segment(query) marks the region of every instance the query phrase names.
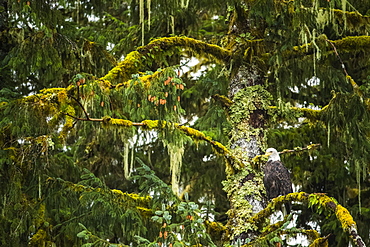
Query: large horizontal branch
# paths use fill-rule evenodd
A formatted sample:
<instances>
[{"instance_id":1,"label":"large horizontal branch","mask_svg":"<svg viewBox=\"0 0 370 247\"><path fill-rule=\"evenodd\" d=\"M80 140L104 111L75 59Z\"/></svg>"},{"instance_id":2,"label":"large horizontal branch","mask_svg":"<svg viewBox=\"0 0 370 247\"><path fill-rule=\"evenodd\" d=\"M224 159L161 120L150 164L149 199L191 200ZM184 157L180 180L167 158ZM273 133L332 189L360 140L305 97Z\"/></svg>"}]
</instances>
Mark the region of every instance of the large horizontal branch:
<instances>
[{"instance_id":1,"label":"large horizontal branch","mask_svg":"<svg viewBox=\"0 0 370 247\"><path fill-rule=\"evenodd\" d=\"M126 81L130 79L132 74L139 72L144 66L144 60L147 58L152 58L162 54L168 53L169 51L181 48L185 51L190 51L202 57L212 57L220 61L226 62L230 60L232 53L225 49L216 45L209 44L205 42L185 37L168 37L152 40L148 45L137 48L137 50L130 53L126 56L126 58L104 76L100 80L106 80L111 81L118 79L122 81Z\"/></svg>"},{"instance_id":2,"label":"large horizontal branch","mask_svg":"<svg viewBox=\"0 0 370 247\"><path fill-rule=\"evenodd\" d=\"M274 4L276 5L275 10L281 14L281 8L285 8L290 14L299 12L305 15L308 13L318 13L322 15L327 15L332 18L334 18L338 23L343 25L345 23L351 27L365 29L370 26L370 17L366 15L365 16L352 7L352 11L345 11L341 9L335 9L328 7L320 7L317 12L317 6L313 7L307 7L303 5L298 5L295 10L291 8L291 4L296 0L274 0ZM253 11L253 6L256 4L261 4L261 2L256 0L244 0L244 2L251 6L247 9ZM277 7L279 5L282 7Z\"/></svg>"},{"instance_id":3,"label":"large horizontal branch","mask_svg":"<svg viewBox=\"0 0 370 247\"><path fill-rule=\"evenodd\" d=\"M124 206L125 208L132 207L136 207L141 213L146 214L152 214L150 204L152 199L149 195L144 197L137 194L132 194L123 192L120 190L115 189L111 190L112 189L95 188L82 185L73 183L59 178L54 178L50 177L45 181L50 184L57 183L62 184L65 188L77 193L96 192L106 196L111 197L113 202L118 204L120 206Z\"/></svg>"},{"instance_id":4,"label":"large horizontal branch","mask_svg":"<svg viewBox=\"0 0 370 247\"><path fill-rule=\"evenodd\" d=\"M104 196L110 197L113 203L120 207L128 208L133 207L137 209L142 215L148 218L154 215L150 204L152 203L152 197L148 196L141 196L137 194L127 193L120 190L115 189L111 189L95 188L78 184L73 183L59 178L55 178L49 177L46 181L49 185L54 183L63 184L64 188L72 191L76 193L84 193L95 192L100 194ZM207 221L204 222L208 233L221 239L222 234L226 230L225 226L218 222ZM72 219L85 216L86 215L82 215ZM54 227L61 226L59 224Z\"/></svg>"},{"instance_id":5,"label":"large horizontal branch","mask_svg":"<svg viewBox=\"0 0 370 247\"><path fill-rule=\"evenodd\" d=\"M347 53L357 51L370 51L370 36L349 36L342 39L336 40L328 40L326 36L324 35L318 37L316 41L315 40L316 45L312 43L308 43L300 46L295 46L290 50L288 50L283 53L283 56L288 59L314 54L316 47L317 43L322 42L322 44L329 41L331 44L335 45L336 49L343 53ZM329 51L330 53L334 53L334 51Z\"/></svg>"},{"instance_id":6,"label":"large horizontal branch","mask_svg":"<svg viewBox=\"0 0 370 247\"><path fill-rule=\"evenodd\" d=\"M282 151L278 153L281 154L296 152L300 152L308 150L308 151L316 149L320 147L322 145L320 144L311 144L307 146L302 148L303 147L296 147L292 150L285 149ZM256 155L252 160L253 163L258 164L263 163L261 162L266 162L267 159L267 155L263 154L261 155Z\"/></svg>"},{"instance_id":7,"label":"large horizontal branch","mask_svg":"<svg viewBox=\"0 0 370 247\"><path fill-rule=\"evenodd\" d=\"M66 115L75 119L76 120L83 121L100 122L104 125L109 126L115 126L130 127L135 126L142 127L148 129L160 129L171 126L181 131L185 134L190 137L194 140L203 141L210 143L217 153L224 155L226 158L231 159L235 161L230 152L224 145L219 142L213 140L200 131L193 128L181 125L176 123L172 124L165 121L153 120L145 120L141 122L133 122L129 120L117 119L109 117L105 117L100 119L92 118L80 118L73 116L67 113Z\"/></svg>"},{"instance_id":8,"label":"large horizontal branch","mask_svg":"<svg viewBox=\"0 0 370 247\"><path fill-rule=\"evenodd\" d=\"M316 193L310 194L303 192L297 192L295 193L291 193L287 195L278 197L273 199L267 206L267 207L258 213L248 221L255 223L259 228L263 227L263 224L268 217L275 212L277 208L281 207L282 204L287 203L296 202L300 202L316 211L316 213L321 214L324 212L328 213L325 215L335 214L336 218L340 223L344 232L346 232L353 240L356 246L362 247L366 246L362 239L358 234L357 229L357 225L348 211L348 210L339 204L334 200L326 195L321 193Z\"/></svg>"}]
</instances>

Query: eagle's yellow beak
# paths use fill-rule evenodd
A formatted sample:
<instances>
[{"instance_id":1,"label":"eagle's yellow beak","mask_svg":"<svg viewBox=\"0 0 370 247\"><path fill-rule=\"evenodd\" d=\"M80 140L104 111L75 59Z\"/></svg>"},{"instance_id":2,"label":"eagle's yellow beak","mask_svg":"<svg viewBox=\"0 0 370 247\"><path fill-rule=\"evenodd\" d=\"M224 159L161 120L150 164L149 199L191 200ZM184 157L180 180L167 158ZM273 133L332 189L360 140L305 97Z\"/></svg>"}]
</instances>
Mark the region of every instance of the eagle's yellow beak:
<instances>
[{"instance_id":1,"label":"eagle's yellow beak","mask_svg":"<svg viewBox=\"0 0 370 247\"><path fill-rule=\"evenodd\" d=\"M272 156L272 152L267 152L263 155L266 157L270 156L271 154Z\"/></svg>"}]
</instances>

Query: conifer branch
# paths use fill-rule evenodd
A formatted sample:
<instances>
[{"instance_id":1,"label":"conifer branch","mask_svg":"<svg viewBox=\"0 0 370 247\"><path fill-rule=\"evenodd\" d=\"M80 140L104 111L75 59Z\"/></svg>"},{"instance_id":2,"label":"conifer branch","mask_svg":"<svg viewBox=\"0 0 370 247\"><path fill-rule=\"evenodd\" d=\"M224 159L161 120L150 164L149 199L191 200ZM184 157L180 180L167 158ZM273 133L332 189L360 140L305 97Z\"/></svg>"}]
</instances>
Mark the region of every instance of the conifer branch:
<instances>
[{"instance_id":1,"label":"conifer branch","mask_svg":"<svg viewBox=\"0 0 370 247\"><path fill-rule=\"evenodd\" d=\"M177 48L182 48L186 51L190 51L194 53L200 57L205 57L210 56L220 61L225 62L229 61L233 53L221 47L216 45L211 44L201 41L190 38L184 37L166 37L164 38L155 39L145 46L139 47L137 50L130 53L126 56L126 58L104 76L100 80L107 81L112 81L118 79L118 78L123 81L126 81L130 79L132 74L135 74L140 71L143 67L143 63L145 59L152 59L161 54L168 53L168 52Z\"/></svg>"},{"instance_id":2,"label":"conifer branch","mask_svg":"<svg viewBox=\"0 0 370 247\"><path fill-rule=\"evenodd\" d=\"M80 118L72 115L68 113L63 113L66 115L76 120L83 121L87 121L98 122L102 122L102 119L88 118Z\"/></svg>"},{"instance_id":3,"label":"conifer branch","mask_svg":"<svg viewBox=\"0 0 370 247\"><path fill-rule=\"evenodd\" d=\"M312 120L319 120L321 119L321 115L325 110L327 107L328 106L324 106L323 108L318 110L314 109L297 107L290 107L289 109L293 111L302 113L305 118ZM278 109L278 107L274 106L269 106L269 109L276 110L274 109Z\"/></svg>"},{"instance_id":4,"label":"conifer branch","mask_svg":"<svg viewBox=\"0 0 370 247\"><path fill-rule=\"evenodd\" d=\"M347 233L355 242L356 246L360 247L364 247L366 246L364 242L357 232L357 225L348 211L348 210L339 204L334 200L326 195L322 193L314 193L310 194L303 192L295 192L284 196L280 196L273 199L267 206L267 207L252 217L248 222L254 222L261 229L263 221L267 218L279 208L282 204L292 202L302 202L306 205L314 210L320 215L324 210L328 215L335 214L336 218L341 224L343 231Z\"/></svg>"},{"instance_id":5,"label":"conifer branch","mask_svg":"<svg viewBox=\"0 0 370 247\"><path fill-rule=\"evenodd\" d=\"M283 154L287 153L296 152L302 151L315 149L320 147L322 145L320 144L311 144L307 146L302 148L303 147L297 147L292 150L290 150L286 149L281 152L279 152L279 154ZM252 160L253 163L258 163L262 161L264 156L265 157L267 156L265 155L256 155Z\"/></svg>"},{"instance_id":6,"label":"conifer branch","mask_svg":"<svg viewBox=\"0 0 370 247\"><path fill-rule=\"evenodd\" d=\"M333 42L327 39L326 40L327 42L332 45L334 51L337 57L341 64L343 70L345 74L347 79L351 84L355 92L361 97L363 97L363 94L361 90L360 90L358 85L352 78L348 73L344 64L344 63L339 54L337 51L336 47Z\"/></svg>"},{"instance_id":7,"label":"conifer branch","mask_svg":"<svg viewBox=\"0 0 370 247\"><path fill-rule=\"evenodd\" d=\"M343 62L343 61L337 51L336 47L333 42L327 39L326 38L326 42L327 42L332 46L335 53L341 64L343 70L346 76L349 76L347 72L346 68Z\"/></svg>"},{"instance_id":8,"label":"conifer branch","mask_svg":"<svg viewBox=\"0 0 370 247\"><path fill-rule=\"evenodd\" d=\"M328 40L335 45L337 50L340 50L346 53L354 51L359 51L359 50L363 51L365 50L369 51L370 45L370 36L348 36L344 38L339 40ZM308 43L300 46L295 46L290 50L283 52L283 56L287 58L293 58L301 56L312 55L314 52L314 43ZM328 38L324 35L318 37L316 43L320 40L322 42L327 42Z\"/></svg>"},{"instance_id":9,"label":"conifer branch","mask_svg":"<svg viewBox=\"0 0 370 247\"><path fill-rule=\"evenodd\" d=\"M306 147L302 148L301 147L297 147L291 150L287 149L282 150L284 151L278 152L281 154L296 152L298 152L308 150L316 149L320 147L322 145L320 144L311 144Z\"/></svg>"},{"instance_id":10,"label":"conifer branch","mask_svg":"<svg viewBox=\"0 0 370 247\"><path fill-rule=\"evenodd\" d=\"M114 189L92 188L94 187L85 186L80 184L76 184L72 182L64 180L60 178L55 178L49 177L46 181L47 183L56 182L62 184L67 188L68 188L72 191L77 192L97 192L103 195L106 193L111 193L113 194L115 198L114 202L120 202L125 203L128 205L133 206L140 207L140 209L144 209L149 210L149 205L152 199L150 196L145 196L145 197L130 193L125 193L120 190Z\"/></svg>"},{"instance_id":11,"label":"conifer branch","mask_svg":"<svg viewBox=\"0 0 370 247\"><path fill-rule=\"evenodd\" d=\"M83 121L100 122L106 125L129 127L133 126L144 127L149 129L160 128L164 128L171 125L178 129L195 140L200 140L205 141L211 144L214 149L219 153L224 155L229 158L236 160L232 156L229 150L224 145L219 142L213 140L200 131L192 128L175 123L176 124L169 123L165 121L153 120L145 120L141 122L133 122L129 120L117 119L109 117L105 117L100 119L92 118L80 118L67 113L63 113L66 115L76 120Z\"/></svg>"}]
</instances>

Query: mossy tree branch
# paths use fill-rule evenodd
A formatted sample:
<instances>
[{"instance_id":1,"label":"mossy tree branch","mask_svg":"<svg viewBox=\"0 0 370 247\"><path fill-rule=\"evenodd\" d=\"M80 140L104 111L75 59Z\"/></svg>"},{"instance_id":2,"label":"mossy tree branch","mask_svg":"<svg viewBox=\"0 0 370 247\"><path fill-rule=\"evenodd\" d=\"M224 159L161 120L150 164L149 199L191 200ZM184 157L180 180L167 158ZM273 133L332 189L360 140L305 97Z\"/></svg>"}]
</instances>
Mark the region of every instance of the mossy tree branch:
<instances>
[{"instance_id":1,"label":"mossy tree branch","mask_svg":"<svg viewBox=\"0 0 370 247\"><path fill-rule=\"evenodd\" d=\"M49 177L46 182L50 185L55 184L53 183L61 184L67 189L77 193L91 192L95 192L99 193L103 195L109 193L109 197L112 196L112 200L122 206L128 207L135 206L143 212L151 212L150 205L151 201L151 197L147 196L143 197L136 194L132 194L123 192L121 190L113 189L95 188L79 184L75 184L69 181L66 181L62 179Z\"/></svg>"},{"instance_id":2,"label":"mossy tree branch","mask_svg":"<svg viewBox=\"0 0 370 247\"><path fill-rule=\"evenodd\" d=\"M295 202L300 202L312 209L318 214L334 215L340 223L344 232L346 232L353 240L357 246L361 247L365 246L365 245L362 239L358 234L357 229L357 225L348 211L348 210L339 204L334 200L326 195L321 193L316 193L310 194L303 192L298 192L294 193L291 193L287 195L275 198L268 204L266 208L255 215L248 222L253 222L260 230L264 225L265 220L279 208L282 204L286 203Z\"/></svg>"},{"instance_id":3,"label":"mossy tree branch","mask_svg":"<svg viewBox=\"0 0 370 247\"><path fill-rule=\"evenodd\" d=\"M216 45L212 45L205 42L185 37L167 37L163 38L155 39L145 46L140 47L135 51L128 54L126 58L104 76L100 80L106 80L111 82L118 79L122 81L126 81L130 79L132 74L134 74L141 70L144 66L145 59L149 58L153 58L161 54L181 48L185 51L190 51L202 57L212 57L219 61L225 62L229 61L232 55L231 52Z\"/></svg>"},{"instance_id":4,"label":"mossy tree branch","mask_svg":"<svg viewBox=\"0 0 370 247\"><path fill-rule=\"evenodd\" d=\"M340 52L346 53L358 51L370 51L370 36L349 36L339 40L329 40L325 37L320 37L319 35L318 40L324 42L329 42L334 45L335 45L336 49L342 51ZM311 55L314 53L315 46L313 43L309 43L299 46L295 46L290 50L285 51L283 54L284 57L288 59L294 58L302 56Z\"/></svg>"},{"instance_id":5,"label":"mossy tree branch","mask_svg":"<svg viewBox=\"0 0 370 247\"><path fill-rule=\"evenodd\" d=\"M181 125L177 123L169 123L165 121L153 120L144 120L141 122L133 122L129 120L118 119L109 117L105 117L100 119L94 118L79 118L66 113L66 115L75 119L76 120L83 121L100 122L106 127L110 126L133 127L131 126L141 127L145 129L162 129L168 127L173 127L181 131L185 134L190 137L195 141L204 141L209 143L214 149L217 153L223 155L227 159L234 162L240 163L240 161L236 160L231 154L228 148L219 142L212 140L212 138L207 136L200 131L193 128Z\"/></svg>"}]
</instances>

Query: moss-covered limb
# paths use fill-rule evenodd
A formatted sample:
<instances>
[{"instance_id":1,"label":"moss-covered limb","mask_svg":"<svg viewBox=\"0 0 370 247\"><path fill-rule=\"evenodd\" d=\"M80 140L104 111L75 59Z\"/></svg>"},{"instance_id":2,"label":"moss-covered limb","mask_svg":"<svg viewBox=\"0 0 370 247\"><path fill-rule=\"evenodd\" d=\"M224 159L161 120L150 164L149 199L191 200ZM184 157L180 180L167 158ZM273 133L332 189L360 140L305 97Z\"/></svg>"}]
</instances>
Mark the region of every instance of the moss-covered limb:
<instances>
[{"instance_id":1,"label":"moss-covered limb","mask_svg":"<svg viewBox=\"0 0 370 247\"><path fill-rule=\"evenodd\" d=\"M230 107L233 103L234 102L227 97L228 96L216 94L211 97L217 101L221 102L222 105L226 107Z\"/></svg>"},{"instance_id":2,"label":"moss-covered limb","mask_svg":"<svg viewBox=\"0 0 370 247\"><path fill-rule=\"evenodd\" d=\"M308 150L312 150L320 147L322 145L320 144L311 144L307 146L302 148L303 147L296 147L292 150L285 149L278 154L281 154L295 152L303 151ZM253 163L257 165L267 161L267 156L265 155L257 155L251 160L252 162Z\"/></svg>"},{"instance_id":3,"label":"moss-covered limb","mask_svg":"<svg viewBox=\"0 0 370 247\"><path fill-rule=\"evenodd\" d=\"M313 121L322 119L321 118L322 109L318 110L308 108L292 107L291 109L295 111L300 112L304 115L302 116L308 119Z\"/></svg>"},{"instance_id":4,"label":"moss-covered limb","mask_svg":"<svg viewBox=\"0 0 370 247\"><path fill-rule=\"evenodd\" d=\"M314 109L297 107L291 107L288 109L294 112L303 114L302 117L304 117L312 121L316 121L321 120L323 112L326 110L327 106L322 107L324 108L318 110ZM269 109L275 111L279 109L275 106L270 106Z\"/></svg>"},{"instance_id":5,"label":"moss-covered limb","mask_svg":"<svg viewBox=\"0 0 370 247\"><path fill-rule=\"evenodd\" d=\"M212 57L220 61L225 62L229 61L232 55L231 52L216 45L209 44L205 42L185 37L168 37L164 38L155 39L145 46L139 47L134 51L128 54L126 58L104 76L101 80L113 81L118 79L121 81L127 81L131 78L131 74L135 74L144 68L145 59L152 59L161 54L167 54L172 51L175 52L175 50L181 48L186 51L189 51L200 57Z\"/></svg>"},{"instance_id":6,"label":"moss-covered limb","mask_svg":"<svg viewBox=\"0 0 370 247\"><path fill-rule=\"evenodd\" d=\"M310 247L328 247L328 239L330 235L330 233L328 236L322 237L318 237L315 239L314 240L309 246Z\"/></svg>"},{"instance_id":7,"label":"moss-covered limb","mask_svg":"<svg viewBox=\"0 0 370 247\"><path fill-rule=\"evenodd\" d=\"M284 220L272 225L273 227L269 228L262 234L256 239L247 244L241 246L244 247L252 247L269 246L273 243L284 242L281 240L281 236L296 236L299 234L306 236L311 243L310 247L311 246L324 247L320 245L312 245L314 242L318 243L318 239L322 240L319 233L315 230L309 230L293 228L289 229L286 229L286 225L290 220L287 215Z\"/></svg>"},{"instance_id":8,"label":"moss-covered limb","mask_svg":"<svg viewBox=\"0 0 370 247\"><path fill-rule=\"evenodd\" d=\"M352 78L350 75L346 74L346 78L350 83L353 89L354 93L356 93L359 97L363 98L364 96L364 94L358 85ZM369 99L366 99L365 104L367 104L368 108L370 106L369 103Z\"/></svg>"},{"instance_id":9,"label":"moss-covered limb","mask_svg":"<svg viewBox=\"0 0 370 247\"><path fill-rule=\"evenodd\" d=\"M358 31L359 29L364 30L370 26L370 17L363 15L357 11L345 11L340 9L324 8L319 8L318 14L323 15L327 15L326 19L333 18L340 24L344 26L344 23L349 26L349 30L354 30ZM275 6L280 5L281 7L274 7L278 11L282 7L287 8L290 14L295 13L299 10L299 12L314 12L312 11L318 12L315 10L311 7L305 7L302 5L295 10L292 7L292 2L295 0L274 0ZM243 0L247 3L252 6L254 4L259 2L255 0Z\"/></svg>"},{"instance_id":10,"label":"moss-covered limb","mask_svg":"<svg viewBox=\"0 0 370 247\"><path fill-rule=\"evenodd\" d=\"M261 211L249 220L249 222L253 222L257 227L262 228L265 221L270 215L276 211L276 208L280 208L283 203L299 202L303 203L314 210L319 214L324 213L324 212L328 215L335 214L336 218L340 223L344 232L346 232L357 244L357 246L365 246L362 239L358 234L356 224L348 210L339 204L334 200L324 194L318 193L309 194L304 192L298 192L294 193L291 193L285 196L281 196L273 199L267 206L264 210Z\"/></svg>"},{"instance_id":11,"label":"moss-covered limb","mask_svg":"<svg viewBox=\"0 0 370 247\"><path fill-rule=\"evenodd\" d=\"M140 80L143 84L145 88L149 88L152 82L152 81L156 81L160 76L163 72L163 70L161 71L156 71L152 74L146 75L139 77ZM132 80L127 81L123 82L116 84L118 85L116 85L112 87L117 89L121 87L127 87L132 84L131 83Z\"/></svg>"},{"instance_id":12,"label":"moss-covered limb","mask_svg":"<svg viewBox=\"0 0 370 247\"><path fill-rule=\"evenodd\" d=\"M295 152L317 149L321 147L321 144L311 144L303 148L301 147L294 147L296 148L289 150L290 149L285 149L279 153L281 154Z\"/></svg>"},{"instance_id":13,"label":"moss-covered limb","mask_svg":"<svg viewBox=\"0 0 370 247\"><path fill-rule=\"evenodd\" d=\"M73 183L72 182L63 180L59 178L53 178L49 177L46 182L50 184L57 183L62 184L67 189L77 193L90 192L97 192L103 195L107 195L107 192L111 194L108 196L112 196L114 202L118 203L118 204L134 206L142 212L144 213L151 212L150 205L151 201L151 197L147 196L143 197L136 194L125 193L120 190L112 189L114 190L106 190L102 188L95 188Z\"/></svg>"},{"instance_id":14,"label":"moss-covered limb","mask_svg":"<svg viewBox=\"0 0 370 247\"><path fill-rule=\"evenodd\" d=\"M336 46L336 48L342 52L362 51L369 51L370 49L370 36L349 36L339 40L330 41Z\"/></svg>"},{"instance_id":15,"label":"moss-covered limb","mask_svg":"<svg viewBox=\"0 0 370 247\"><path fill-rule=\"evenodd\" d=\"M130 127L135 126L142 127L146 129L159 129L164 128L170 124L165 121L153 120L145 120L141 122L133 122L129 120L118 119L109 117L105 117L101 119L92 118L86 119L88 118L81 118L70 116L77 120L83 121L87 121L100 122L105 126L113 126ZM217 153L224 155L229 159L235 160L239 165L240 161L234 159L231 154L228 148L219 142L212 140L212 138L207 136L200 131L190 127L179 125L181 124L171 124L173 126L177 129L181 131L191 138L196 141L205 141L211 144Z\"/></svg>"},{"instance_id":16,"label":"moss-covered limb","mask_svg":"<svg viewBox=\"0 0 370 247\"><path fill-rule=\"evenodd\" d=\"M206 229L207 233L211 236L212 240L217 241L221 240L223 235L226 231L226 227L222 224L219 222L217 222L205 221Z\"/></svg>"},{"instance_id":17,"label":"moss-covered limb","mask_svg":"<svg viewBox=\"0 0 370 247\"><path fill-rule=\"evenodd\" d=\"M370 52L370 36L349 36L339 40L328 40L324 35L323 37L319 36L315 43L322 42L329 42L335 45L336 49L343 53L348 53L352 52L365 51ZM285 51L282 55L286 58L293 58L301 56L311 55L314 53L316 45L312 43L309 43L304 45L299 46L295 46L290 50ZM333 53L335 51L329 51Z\"/></svg>"}]
</instances>

